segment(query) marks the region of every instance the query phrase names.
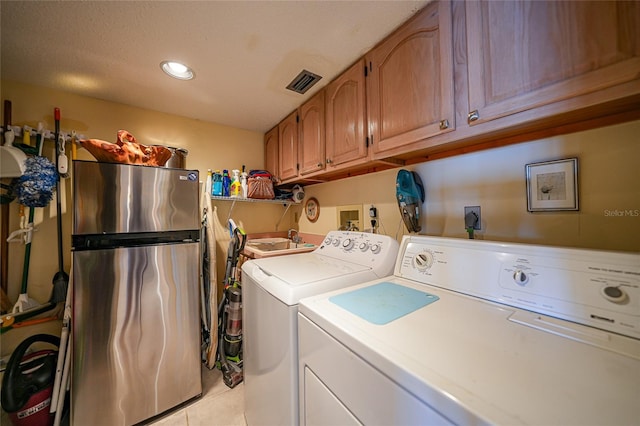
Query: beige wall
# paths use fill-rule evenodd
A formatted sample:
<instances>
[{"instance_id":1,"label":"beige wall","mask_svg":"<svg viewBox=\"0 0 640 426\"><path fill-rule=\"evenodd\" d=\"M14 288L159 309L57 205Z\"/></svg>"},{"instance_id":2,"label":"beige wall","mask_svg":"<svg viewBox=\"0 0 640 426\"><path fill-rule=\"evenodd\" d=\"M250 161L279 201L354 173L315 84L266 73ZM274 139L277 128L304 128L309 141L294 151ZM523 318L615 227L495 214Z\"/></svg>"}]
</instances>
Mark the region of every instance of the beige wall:
<instances>
[{"instance_id":1,"label":"beige wall","mask_svg":"<svg viewBox=\"0 0 640 426\"><path fill-rule=\"evenodd\" d=\"M264 163L263 135L259 133L171 115L110 102L75 95L55 90L2 80L2 99L12 101L13 125L29 125L35 128L40 120L47 123L47 128L53 130L54 125L53 114L54 106L61 109L61 130L66 131L75 130L86 137L115 142L118 129L125 129L132 133L141 143L174 146L188 149L187 168L200 170L202 179L208 168L238 168L245 164L248 169L262 168ZM94 158L83 150L90 159Z\"/></svg>"},{"instance_id":2,"label":"beige wall","mask_svg":"<svg viewBox=\"0 0 640 426\"><path fill-rule=\"evenodd\" d=\"M467 238L464 228L464 206L481 205L482 230L475 233L479 239L627 251L640 251L640 141L640 120L623 124L560 136L418 164L407 168L419 172L426 189L426 201L423 206L422 233L430 235ZM382 225L381 232L399 238L405 232L395 200L395 180L398 169L305 187L307 196L315 196L322 208L317 223L309 223L304 216L299 223L301 232L323 234L336 227L336 206L361 204L366 218L370 205L374 204L378 209ZM527 209L525 175L525 164L577 156L579 164L579 196L580 212L545 212L529 213Z\"/></svg>"},{"instance_id":3,"label":"beige wall","mask_svg":"<svg viewBox=\"0 0 640 426\"><path fill-rule=\"evenodd\" d=\"M482 230L476 232L476 237L482 239L630 251L640 251L640 217L631 215L615 216L606 212L640 210L640 168L636 165L640 154L640 120L629 123L438 160L407 167L419 173L426 187L427 199L423 207L422 225L424 234L466 238L462 213L465 205L480 205L482 209ZM200 170L203 181L207 168L233 168L245 164L248 169L264 167L263 138L261 134L27 85L2 81L2 98L13 102L13 124L35 126L41 120L53 129L53 107L61 108L63 131L75 130L88 137L114 141L118 129L127 129L143 143L171 145L188 149L187 167ZM378 210L381 232L399 239L407 231L402 224L395 199L395 180L397 169L306 187L306 197L315 196L319 201L322 211L316 224L307 221L299 204L286 209L282 205L238 202L233 207L229 201L216 201L219 237L217 272L222 280L228 240L226 221L230 215L247 233L283 231L296 226L303 233L323 235L337 227L337 206L361 204L367 221L369 207L373 204ZM580 212L527 213L524 172L525 164L568 157L579 157ZM49 208L38 209L36 223L39 230L34 234L29 282L29 295L42 303L50 298L52 278L57 270L55 207L53 202ZM13 302L19 292L22 271L24 245L11 243L9 251L9 296ZM68 209L63 215L65 271L69 271L71 219ZM18 229L18 206L14 201L11 206L10 230ZM52 158L53 144L48 142L44 153ZM90 154L80 149L79 158L91 159ZM68 181L66 186L67 200L71 195Z\"/></svg>"},{"instance_id":4,"label":"beige wall","mask_svg":"<svg viewBox=\"0 0 640 426\"><path fill-rule=\"evenodd\" d=\"M35 86L26 85L3 80L1 90L2 100L12 100L12 124L36 127L39 121L45 122L48 129L54 129L53 111L55 106L61 109L61 131L75 130L87 137L115 142L118 129L125 129L132 133L140 143L169 145L188 149L187 168L200 170L200 180L205 180L207 169L240 168L244 163L248 170L264 168L263 134L258 133L108 102ZM49 299L52 287L52 279L57 269L57 238L55 212L55 201L49 207L36 210L36 225L38 229L33 236L28 294L42 304ZM235 206L233 214L240 216L237 222L249 232L261 232L272 231L283 209L280 205L260 205L252 203ZM24 255L24 244L9 244L9 297L13 303L19 293ZM65 270L69 273L70 263L71 205L67 203L69 207L63 211L64 253ZM19 228L17 202L11 202L10 207L10 232ZM224 271L224 259L228 242L223 239L219 244L218 256L223 258L217 271ZM226 223L230 202L219 202L220 220ZM54 147L52 141L47 141L43 153L52 160ZM94 159L86 150L80 149L77 154L80 159ZM70 181L64 182L66 188L66 198L70 202L71 192ZM286 226L290 225L287 214ZM68 145L66 153L72 152Z\"/></svg>"}]
</instances>

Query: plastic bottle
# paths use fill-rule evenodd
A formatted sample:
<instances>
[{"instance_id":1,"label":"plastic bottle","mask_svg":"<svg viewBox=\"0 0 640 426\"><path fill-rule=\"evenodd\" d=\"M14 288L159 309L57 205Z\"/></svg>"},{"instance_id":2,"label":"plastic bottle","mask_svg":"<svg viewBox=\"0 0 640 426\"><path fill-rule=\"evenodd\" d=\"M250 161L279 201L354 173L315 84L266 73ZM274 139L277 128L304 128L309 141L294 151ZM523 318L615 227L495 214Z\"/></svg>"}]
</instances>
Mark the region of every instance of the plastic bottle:
<instances>
[{"instance_id":1,"label":"plastic bottle","mask_svg":"<svg viewBox=\"0 0 640 426\"><path fill-rule=\"evenodd\" d=\"M230 186L230 196L233 197L239 197L241 193L241 186L239 174L239 170L235 169L231 171L233 174Z\"/></svg>"},{"instance_id":2,"label":"plastic bottle","mask_svg":"<svg viewBox=\"0 0 640 426\"><path fill-rule=\"evenodd\" d=\"M230 179L229 175L228 170L224 169L223 171L222 180L222 195L226 197L230 197Z\"/></svg>"},{"instance_id":3,"label":"plastic bottle","mask_svg":"<svg viewBox=\"0 0 640 426\"><path fill-rule=\"evenodd\" d=\"M213 176L212 193L213 196L222 196L223 194L222 179L222 175L219 170L216 170L216 171Z\"/></svg>"},{"instance_id":4,"label":"plastic bottle","mask_svg":"<svg viewBox=\"0 0 640 426\"><path fill-rule=\"evenodd\" d=\"M243 171L241 177L241 197L243 198L247 198L248 190L248 186L247 179L248 175L247 173Z\"/></svg>"},{"instance_id":5,"label":"plastic bottle","mask_svg":"<svg viewBox=\"0 0 640 426\"><path fill-rule=\"evenodd\" d=\"M205 190L207 194L212 194L212 170L210 169L207 170L207 175L205 183Z\"/></svg>"}]
</instances>

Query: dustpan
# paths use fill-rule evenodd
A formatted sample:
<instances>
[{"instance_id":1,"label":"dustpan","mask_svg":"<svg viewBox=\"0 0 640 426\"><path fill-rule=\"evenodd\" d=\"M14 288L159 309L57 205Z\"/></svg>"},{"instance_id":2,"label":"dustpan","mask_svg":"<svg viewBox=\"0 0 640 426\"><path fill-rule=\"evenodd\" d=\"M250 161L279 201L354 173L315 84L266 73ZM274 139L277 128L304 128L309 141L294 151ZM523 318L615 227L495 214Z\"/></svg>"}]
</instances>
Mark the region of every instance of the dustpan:
<instances>
[{"instance_id":1,"label":"dustpan","mask_svg":"<svg viewBox=\"0 0 640 426\"><path fill-rule=\"evenodd\" d=\"M26 153L12 145L15 138L14 132L10 129L5 132L5 145L0 146L0 178L13 178L22 176L26 169L25 163L27 158Z\"/></svg>"},{"instance_id":2,"label":"dustpan","mask_svg":"<svg viewBox=\"0 0 640 426\"><path fill-rule=\"evenodd\" d=\"M27 286L29 270L31 247L31 243L33 231L34 210L36 210L32 207L29 211L29 216L28 223L24 231L25 233L25 250L22 281L21 286L21 291L15 304L12 310L12 314L22 313L32 309L41 305L37 301L29 297L27 293Z\"/></svg>"}]
</instances>

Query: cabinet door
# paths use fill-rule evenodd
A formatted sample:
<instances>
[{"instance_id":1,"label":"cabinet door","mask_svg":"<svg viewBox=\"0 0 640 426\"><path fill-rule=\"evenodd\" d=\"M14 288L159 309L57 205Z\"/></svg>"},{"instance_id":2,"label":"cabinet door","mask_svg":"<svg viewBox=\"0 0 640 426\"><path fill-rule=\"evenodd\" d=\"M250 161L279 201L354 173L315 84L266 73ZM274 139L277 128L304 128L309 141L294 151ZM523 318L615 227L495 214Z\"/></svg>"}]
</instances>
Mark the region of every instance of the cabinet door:
<instances>
[{"instance_id":1,"label":"cabinet door","mask_svg":"<svg viewBox=\"0 0 640 426\"><path fill-rule=\"evenodd\" d=\"M325 163L325 106L324 89L316 94L308 101L300 107L299 114L299 139L300 174L303 175L324 169Z\"/></svg>"},{"instance_id":2,"label":"cabinet door","mask_svg":"<svg viewBox=\"0 0 640 426\"><path fill-rule=\"evenodd\" d=\"M288 179L295 178L298 174L298 147L297 110L282 121L278 126L279 134L279 163L280 179L283 181Z\"/></svg>"},{"instance_id":3,"label":"cabinet door","mask_svg":"<svg viewBox=\"0 0 640 426\"><path fill-rule=\"evenodd\" d=\"M424 139L454 129L453 74L451 4L447 1L437 1L430 4L369 53L366 57L370 72L367 79L368 113L374 153L376 153Z\"/></svg>"},{"instance_id":4,"label":"cabinet door","mask_svg":"<svg viewBox=\"0 0 640 426\"><path fill-rule=\"evenodd\" d=\"M326 157L328 165L333 166L360 159L365 158L367 154L365 119L365 80L364 71L365 65L362 59L329 84L326 89Z\"/></svg>"},{"instance_id":5,"label":"cabinet door","mask_svg":"<svg viewBox=\"0 0 640 426\"><path fill-rule=\"evenodd\" d=\"M640 3L620 1L488 1L466 1L469 96L469 123L476 124L566 99L586 94L636 79L640 68Z\"/></svg>"},{"instance_id":6,"label":"cabinet door","mask_svg":"<svg viewBox=\"0 0 640 426\"><path fill-rule=\"evenodd\" d=\"M265 143L265 169L271 173L278 182L280 180L278 162L279 164L279 133L277 125L276 127L267 132L264 139Z\"/></svg>"}]
</instances>

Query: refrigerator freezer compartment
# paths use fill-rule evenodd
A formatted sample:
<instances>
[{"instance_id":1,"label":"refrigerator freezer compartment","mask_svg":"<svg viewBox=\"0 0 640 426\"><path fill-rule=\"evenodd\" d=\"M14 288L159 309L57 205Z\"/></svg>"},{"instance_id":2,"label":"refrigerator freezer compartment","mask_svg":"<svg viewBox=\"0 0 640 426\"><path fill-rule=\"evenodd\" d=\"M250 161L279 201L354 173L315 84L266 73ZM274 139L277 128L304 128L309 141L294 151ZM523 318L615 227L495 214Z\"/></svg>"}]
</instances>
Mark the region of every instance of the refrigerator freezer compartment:
<instances>
[{"instance_id":1,"label":"refrigerator freezer compartment","mask_svg":"<svg viewBox=\"0 0 640 426\"><path fill-rule=\"evenodd\" d=\"M73 235L160 232L199 229L200 225L198 171L144 166L93 162L89 161L75 161L74 166L74 208Z\"/></svg>"}]
</instances>

